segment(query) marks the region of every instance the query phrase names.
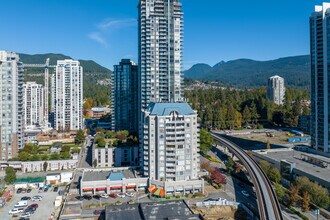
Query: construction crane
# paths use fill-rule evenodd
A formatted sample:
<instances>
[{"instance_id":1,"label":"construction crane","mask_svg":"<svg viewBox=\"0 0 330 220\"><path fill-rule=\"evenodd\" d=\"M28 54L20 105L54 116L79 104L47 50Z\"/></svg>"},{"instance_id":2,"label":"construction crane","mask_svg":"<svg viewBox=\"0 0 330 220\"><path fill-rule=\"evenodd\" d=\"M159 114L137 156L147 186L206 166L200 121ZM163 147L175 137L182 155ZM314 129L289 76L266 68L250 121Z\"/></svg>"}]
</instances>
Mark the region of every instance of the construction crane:
<instances>
[{"instance_id":1,"label":"construction crane","mask_svg":"<svg viewBox=\"0 0 330 220\"><path fill-rule=\"evenodd\" d=\"M45 64L23 64L23 67L26 68L43 68L45 69L44 80L45 85L44 86L44 107L43 111L44 115L43 124L45 127L48 127L49 106L49 68L54 68L57 66L53 65L49 65L50 61L50 58L47 58Z\"/></svg>"}]
</instances>

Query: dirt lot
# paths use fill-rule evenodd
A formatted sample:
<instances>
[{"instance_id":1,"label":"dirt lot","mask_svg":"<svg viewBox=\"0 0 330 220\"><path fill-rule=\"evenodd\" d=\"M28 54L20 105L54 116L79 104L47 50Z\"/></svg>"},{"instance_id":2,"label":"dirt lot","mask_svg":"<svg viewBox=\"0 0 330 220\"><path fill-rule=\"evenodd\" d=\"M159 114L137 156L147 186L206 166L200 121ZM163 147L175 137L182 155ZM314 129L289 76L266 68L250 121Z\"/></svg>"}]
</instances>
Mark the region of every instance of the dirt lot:
<instances>
[{"instance_id":1,"label":"dirt lot","mask_svg":"<svg viewBox=\"0 0 330 220\"><path fill-rule=\"evenodd\" d=\"M231 206L210 206L212 207L207 207L193 208L194 213L198 213L202 215L206 220L228 220L241 219L245 219L246 216L247 215L242 212Z\"/></svg>"}]
</instances>

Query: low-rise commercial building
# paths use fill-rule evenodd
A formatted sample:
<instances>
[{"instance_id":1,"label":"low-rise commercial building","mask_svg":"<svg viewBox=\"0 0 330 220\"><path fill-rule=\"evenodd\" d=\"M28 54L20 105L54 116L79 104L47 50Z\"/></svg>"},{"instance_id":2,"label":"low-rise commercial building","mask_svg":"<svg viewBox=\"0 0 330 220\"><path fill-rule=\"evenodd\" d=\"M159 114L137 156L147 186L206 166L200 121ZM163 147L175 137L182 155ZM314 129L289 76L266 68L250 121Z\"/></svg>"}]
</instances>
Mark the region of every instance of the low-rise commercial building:
<instances>
[{"instance_id":1,"label":"low-rise commercial building","mask_svg":"<svg viewBox=\"0 0 330 220\"><path fill-rule=\"evenodd\" d=\"M79 159L73 159L69 160L58 160L38 161L0 161L0 165L2 170L9 166L13 167L14 169L19 170L25 173L30 172L37 172L50 171L71 170L77 168L78 160ZM47 163L47 166L44 164Z\"/></svg>"},{"instance_id":2,"label":"low-rise commercial building","mask_svg":"<svg viewBox=\"0 0 330 220\"><path fill-rule=\"evenodd\" d=\"M204 180L200 179L185 181L186 180L178 181L159 181L151 179L148 177L140 177L135 170L128 168L110 168L108 169L101 169L85 170L82 176L80 183L80 194L97 194L118 192L137 191L144 191L148 188L150 192L154 189L161 189L164 195L172 195L178 193L182 194L200 192L204 192Z\"/></svg>"}]
</instances>

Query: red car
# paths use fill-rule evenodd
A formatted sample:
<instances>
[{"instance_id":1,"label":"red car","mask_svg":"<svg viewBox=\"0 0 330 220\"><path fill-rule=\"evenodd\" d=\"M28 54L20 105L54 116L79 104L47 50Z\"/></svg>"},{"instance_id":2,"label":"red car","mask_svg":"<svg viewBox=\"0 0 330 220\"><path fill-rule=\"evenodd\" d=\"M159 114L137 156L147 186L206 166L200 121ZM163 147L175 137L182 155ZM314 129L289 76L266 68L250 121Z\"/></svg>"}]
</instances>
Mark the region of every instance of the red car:
<instances>
[{"instance_id":1,"label":"red car","mask_svg":"<svg viewBox=\"0 0 330 220\"><path fill-rule=\"evenodd\" d=\"M112 198L116 198L119 197L115 194L110 194L109 196Z\"/></svg>"},{"instance_id":2,"label":"red car","mask_svg":"<svg viewBox=\"0 0 330 220\"><path fill-rule=\"evenodd\" d=\"M31 204L30 207L34 207L36 210L38 208L38 204Z\"/></svg>"}]
</instances>

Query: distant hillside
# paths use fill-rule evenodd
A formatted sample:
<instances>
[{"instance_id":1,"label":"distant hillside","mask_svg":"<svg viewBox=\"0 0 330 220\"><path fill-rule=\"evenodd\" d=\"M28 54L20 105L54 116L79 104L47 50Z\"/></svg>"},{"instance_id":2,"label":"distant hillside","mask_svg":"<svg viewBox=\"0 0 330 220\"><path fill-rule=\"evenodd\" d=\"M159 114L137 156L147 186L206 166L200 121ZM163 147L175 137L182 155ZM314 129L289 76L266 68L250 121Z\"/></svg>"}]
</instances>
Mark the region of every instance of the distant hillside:
<instances>
[{"instance_id":1,"label":"distant hillside","mask_svg":"<svg viewBox=\"0 0 330 220\"><path fill-rule=\"evenodd\" d=\"M294 87L309 87L310 61L310 55L303 55L301 56L288 57L267 61L258 61L246 59L240 59L226 62L222 61L212 67L206 64L197 64L193 66L188 70L183 73L186 78L210 80L216 80L237 87L254 87L265 86L269 77L276 74L284 78L287 86Z\"/></svg>"},{"instance_id":2,"label":"distant hillside","mask_svg":"<svg viewBox=\"0 0 330 220\"><path fill-rule=\"evenodd\" d=\"M98 82L101 81L108 81L111 77L112 71L100 65L92 60L79 60L81 65L83 68L83 78L84 82L83 86L84 98L93 98L96 102L96 104L105 104L109 102L110 92L110 87L105 85L99 85ZM46 53L48 54L37 54L33 55L25 54L20 54L20 61L27 64L41 64L45 63L47 58L50 58L50 65L56 65L57 60L72 59L72 58L66 55L60 54ZM24 77L25 81L36 81L37 83L44 84L44 79L43 74L44 70L39 68L29 68L25 70L25 75Z\"/></svg>"}]
</instances>

